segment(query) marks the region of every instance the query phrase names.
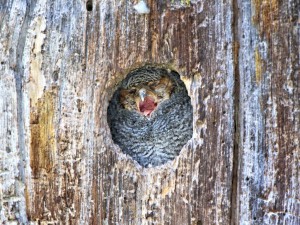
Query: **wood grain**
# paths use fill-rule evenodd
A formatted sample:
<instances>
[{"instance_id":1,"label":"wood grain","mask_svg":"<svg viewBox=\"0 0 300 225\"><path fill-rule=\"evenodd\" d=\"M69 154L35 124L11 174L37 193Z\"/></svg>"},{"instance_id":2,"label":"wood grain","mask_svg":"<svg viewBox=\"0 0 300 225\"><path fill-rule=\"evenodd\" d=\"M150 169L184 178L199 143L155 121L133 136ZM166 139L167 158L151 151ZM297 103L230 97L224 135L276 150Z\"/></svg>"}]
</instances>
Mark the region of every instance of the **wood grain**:
<instances>
[{"instance_id":1,"label":"wood grain","mask_svg":"<svg viewBox=\"0 0 300 225\"><path fill-rule=\"evenodd\" d=\"M42 0L34 1L10 0L0 5L0 157L0 222L6 224L117 224L124 225L163 224L167 225L252 224L288 224L295 225L300 223L299 111L299 4L296 0L282 1L252 0L217 1L195 0L188 4L178 1L146 1L150 9L150 14L138 14L133 7L138 1L122 1L92 0L92 11L87 10L85 1ZM120 150L112 141L106 118L108 103L119 82L124 79L129 71L146 64L155 65L176 70L181 76L190 95L194 111L193 136L175 160L159 167L144 169Z\"/></svg>"}]
</instances>

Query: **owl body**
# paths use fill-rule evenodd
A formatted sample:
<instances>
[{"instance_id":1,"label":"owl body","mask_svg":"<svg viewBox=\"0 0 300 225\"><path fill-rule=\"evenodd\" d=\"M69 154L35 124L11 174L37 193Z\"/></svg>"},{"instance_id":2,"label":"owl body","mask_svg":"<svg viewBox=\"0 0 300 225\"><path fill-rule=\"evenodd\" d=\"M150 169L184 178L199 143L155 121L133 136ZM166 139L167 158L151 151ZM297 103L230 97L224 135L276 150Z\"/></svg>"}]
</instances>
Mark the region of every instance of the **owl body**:
<instances>
[{"instance_id":1,"label":"owl body","mask_svg":"<svg viewBox=\"0 0 300 225\"><path fill-rule=\"evenodd\" d=\"M115 143L119 145L123 152L129 155L141 165L145 167L161 165L170 160L173 160L179 153L182 148L192 136L192 108L189 97L183 83L175 72L169 73L165 69L151 68L146 67L132 73L123 81L113 97L108 108L108 120L111 130L112 137ZM132 87L137 88L146 88L149 92L149 98L153 98L157 105L150 115L146 115L141 112L138 104L141 101L138 96L133 94ZM129 95L126 95L127 91Z\"/></svg>"}]
</instances>

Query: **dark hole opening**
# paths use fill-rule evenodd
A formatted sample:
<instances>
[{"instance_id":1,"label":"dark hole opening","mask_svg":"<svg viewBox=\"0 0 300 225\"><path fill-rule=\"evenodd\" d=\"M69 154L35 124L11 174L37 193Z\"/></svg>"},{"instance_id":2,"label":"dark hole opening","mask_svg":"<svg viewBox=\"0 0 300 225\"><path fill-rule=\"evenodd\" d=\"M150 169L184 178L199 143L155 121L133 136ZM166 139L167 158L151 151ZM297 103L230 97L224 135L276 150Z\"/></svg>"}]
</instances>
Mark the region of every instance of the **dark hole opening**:
<instances>
[{"instance_id":1,"label":"dark hole opening","mask_svg":"<svg viewBox=\"0 0 300 225\"><path fill-rule=\"evenodd\" d=\"M86 3L86 7L87 11L92 11L93 7L92 0L88 0Z\"/></svg>"},{"instance_id":2,"label":"dark hole opening","mask_svg":"<svg viewBox=\"0 0 300 225\"><path fill-rule=\"evenodd\" d=\"M121 148L124 153L130 156L141 165L145 167L149 167L161 165L173 159L178 156L182 148L192 136L192 121L193 119L191 101L184 84L177 72L161 68L146 66L130 72L124 80L120 83L111 100L108 107L108 122L111 132L113 141Z\"/></svg>"}]
</instances>

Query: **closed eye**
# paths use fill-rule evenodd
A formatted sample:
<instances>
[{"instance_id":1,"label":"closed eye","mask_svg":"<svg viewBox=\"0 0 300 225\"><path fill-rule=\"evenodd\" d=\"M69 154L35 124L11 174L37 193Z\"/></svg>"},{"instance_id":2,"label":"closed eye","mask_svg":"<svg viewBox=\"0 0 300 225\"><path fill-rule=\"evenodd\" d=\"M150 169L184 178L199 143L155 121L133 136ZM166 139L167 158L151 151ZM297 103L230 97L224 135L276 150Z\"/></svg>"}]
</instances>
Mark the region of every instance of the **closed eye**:
<instances>
[{"instance_id":1,"label":"closed eye","mask_svg":"<svg viewBox=\"0 0 300 225\"><path fill-rule=\"evenodd\" d=\"M132 89L130 90L129 91L130 94L135 94L136 93L136 89Z\"/></svg>"}]
</instances>

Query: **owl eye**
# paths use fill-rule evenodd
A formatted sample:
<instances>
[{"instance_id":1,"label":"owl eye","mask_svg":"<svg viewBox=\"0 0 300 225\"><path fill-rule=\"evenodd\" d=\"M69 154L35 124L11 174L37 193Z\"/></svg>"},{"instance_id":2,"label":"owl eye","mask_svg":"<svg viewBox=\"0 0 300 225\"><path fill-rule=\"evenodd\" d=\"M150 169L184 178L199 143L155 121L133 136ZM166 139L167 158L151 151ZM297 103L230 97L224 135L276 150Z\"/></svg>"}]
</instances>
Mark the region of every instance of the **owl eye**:
<instances>
[{"instance_id":1,"label":"owl eye","mask_svg":"<svg viewBox=\"0 0 300 225\"><path fill-rule=\"evenodd\" d=\"M136 93L136 89L131 89L130 91L129 89L129 94L135 94Z\"/></svg>"}]
</instances>

